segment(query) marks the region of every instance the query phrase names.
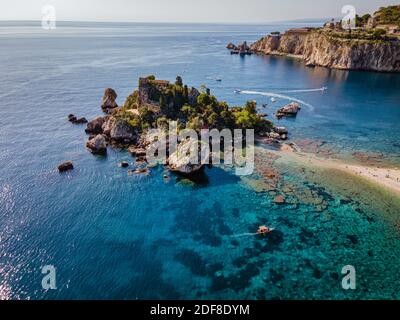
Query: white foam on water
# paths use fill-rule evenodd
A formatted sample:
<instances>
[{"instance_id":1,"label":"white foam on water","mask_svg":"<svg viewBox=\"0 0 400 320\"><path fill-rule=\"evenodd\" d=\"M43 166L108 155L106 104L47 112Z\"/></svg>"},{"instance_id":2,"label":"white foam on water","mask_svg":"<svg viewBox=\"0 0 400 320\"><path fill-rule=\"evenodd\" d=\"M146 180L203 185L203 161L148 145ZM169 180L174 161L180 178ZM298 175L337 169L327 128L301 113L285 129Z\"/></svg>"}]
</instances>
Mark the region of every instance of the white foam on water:
<instances>
[{"instance_id":1,"label":"white foam on water","mask_svg":"<svg viewBox=\"0 0 400 320\"><path fill-rule=\"evenodd\" d=\"M245 91L240 91L241 94L255 95L259 95L271 97L278 98L291 101L296 102L303 105L308 107L311 111L314 111L314 106L302 100L285 95L277 93L267 92L252 91L248 90L243 90Z\"/></svg>"},{"instance_id":2,"label":"white foam on water","mask_svg":"<svg viewBox=\"0 0 400 320\"><path fill-rule=\"evenodd\" d=\"M289 90L281 91L284 93L296 93L309 92L313 92L326 91L327 89L327 87L320 87L322 88L310 89L303 89L293 90Z\"/></svg>"}]
</instances>

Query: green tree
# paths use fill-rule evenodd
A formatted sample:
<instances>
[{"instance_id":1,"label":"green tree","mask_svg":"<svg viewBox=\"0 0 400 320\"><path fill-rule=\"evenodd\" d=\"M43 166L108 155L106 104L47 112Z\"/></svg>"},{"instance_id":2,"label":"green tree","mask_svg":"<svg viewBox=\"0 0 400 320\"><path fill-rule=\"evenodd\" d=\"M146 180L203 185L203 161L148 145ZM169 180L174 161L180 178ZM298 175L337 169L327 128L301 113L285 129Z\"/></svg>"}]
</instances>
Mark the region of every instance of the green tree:
<instances>
[{"instance_id":1,"label":"green tree","mask_svg":"<svg viewBox=\"0 0 400 320\"><path fill-rule=\"evenodd\" d=\"M245 106L245 110L246 110L251 114L257 114L257 103L254 101L247 101Z\"/></svg>"},{"instance_id":2,"label":"green tree","mask_svg":"<svg viewBox=\"0 0 400 320\"><path fill-rule=\"evenodd\" d=\"M183 93L183 97L184 103L188 103L189 101L189 92L188 87L186 84L184 87Z\"/></svg>"},{"instance_id":3,"label":"green tree","mask_svg":"<svg viewBox=\"0 0 400 320\"><path fill-rule=\"evenodd\" d=\"M210 128L216 128L218 127L218 123L219 117L217 113L213 112L208 116L207 121L208 123Z\"/></svg>"},{"instance_id":4,"label":"green tree","mask_svg":"<svg viewBox=\"0 0 400 320\"><path fill-rule=\"evenodd\" d=\"M183 85L183 81L181 77L179 76L177 76L176 79L175 85L182 87Z\"/></svg>"},{"instance_id":5,"label":"green tree","mask_svg":"<svg viewBox=\"0 0 400 320\"><path fill-rule=\"evenodd\" d=\"M197 116L190 120L187 124L187 128L192 129L198 131L200 131L203 127L204 129L204 120L199 116Z\"/></svg>"},{"instance_id":6,"label":"green tree","mask_svg":"<svg viewBox=\"0 0 400 320\"><path fill-rule=\"evenodd\" d=\"M146 128L151 127L153 122L154 122L154 114L147 106L143 106L139 108L139 112L141 120L141 124L143 129Z\"/></svg>"}]
</instances>

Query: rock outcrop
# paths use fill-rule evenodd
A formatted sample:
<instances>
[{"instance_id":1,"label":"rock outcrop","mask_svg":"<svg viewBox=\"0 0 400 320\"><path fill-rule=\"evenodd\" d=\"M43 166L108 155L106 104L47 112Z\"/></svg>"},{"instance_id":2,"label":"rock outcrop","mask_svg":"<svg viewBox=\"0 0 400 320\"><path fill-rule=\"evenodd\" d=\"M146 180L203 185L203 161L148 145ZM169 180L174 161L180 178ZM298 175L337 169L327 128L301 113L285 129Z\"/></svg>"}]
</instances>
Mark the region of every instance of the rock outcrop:
<instances>
[{"instance_id":1,"label":"rock outcrop","mask_svg":"<svg viewBox=\"0 0 400 320\"><path fill-rule=\"evenodd\" d=\"M83 118L78 118L74 115L73 114L69 114L68 117L68 121L69 121L74 124L83 124L88 122L86 118L82 117Z\"/></svg>"},{"instance_id":2,"label":"rock outcrop","mask_svg":"<svg viewBox=\"0 0 400 320\"><path fill-rule=\"evenodd\" d=\"M198 172L204 168L204 164L201 164L201 155L200 151L198 147L199 141L189 138L184 140L178 144L176 151L171 154L168 159L168 166L171 171L181 174L186 175L191 175ZM192 158L191 150L194 148L197 148L197 157Z\"/></svg>"},{"instance_id":3,"label":"rock outcrop","mask_svg":"<svg viewBox=\"0 0 400 320\"><path fill-rule=\"evenodd\" d=\"M129 167L129 163L126 161L121 161L119 165L121 168L125 168Z\"/></svg>"},{"instance_id":4,"label":"rock outcrop","mask_svg":"<svg viewBox=\"0 0 400 320\"><path fill-rule=\"evenodd\" d=\"M74 170L73 163L72 161L67 161L62 163L60 163L62 164L58 165L58 168L59 172L65 172L70 170Z\"/></svg>"},{"instance_id":5,"label":"rock outcrop","mask_svg":"<svg viewBox=\"0 0 400 320\"><path fill-rule=\"evenodd\" d=\"M400 40L384 41L347 38L343 35L337 36L328 32L324 32L318 29L306 28L300 29L292 29L281 35L269 35L263 38L251 45L251 50L256 53L271 55L283 55L294 56L304 60L307 65L312 66L321 66L338 69L349 70L359 70L389 72L400 72Z\"/></svg>"},{"instance_id":6,"label":"rock outcrop","mask_svg":"<svg viewBox=\"0 0 400 320\"><path fill-rule=\"evenodd\" d=\"M227 45L227 47L226 48L230 50L237 50L237 46L235 45L231 42Z\"/></svg>"},{"instance_id":7,"label":"rock outcrop","mask_svg":"<svg viewBox=\"0 0 400 320\"><path fill-rule=\"evenodd\" d=\"M104 155L107 153L107 144L106 139L103 134L99 134L94 137L88 140L86 144L86 146L93 154Z\"/></svg>"},{"instance_id":8,"label":"rock outcrop","mask_svg":"<svg viewBox=\"0 0 400 320\"><path fill-rule=\"evenodd\" d=\"M134 142L137 138L137 133L135 133L131 126L125 121L118 119L114 117L110 116L105 121L102 126L102 132L115 142L119 142L128 143Z\"/></svg>"},{"instance_id":9,"label":"rock outcrop","mask_svg":"<svg viewBox=\"0 0 400 320\"><path fill-rule=\"evenodd\" d=\"M274 126L271 133L269 133L269 136L272 138L282 140L287 140L288 138L288 130L284 127L276 127Z\"/></svg>"},{"instance_id":10,"label":"rock outcrop","mask_svg":"<svg viewBox=\"0 0 400 320\"><path fill-rule=\"evenodd\" d=\"M231 54L239 54L242 56L246 55L250 55L254 52L251 51L250 45L249 47L246 41L245 41L241 44L240 44L237 46L232 43L229 43L226 48L231 50Z\"/></svg>"},{"instance_id":11,"label":"rock outcrop","mask_svg":"<svg viewBox=\"0 0 400 320\"><path fill-rule=\"evenodd\" d=\"M194 106L197 104L197 99L200 94L200 93L196 88L192 87L189 92L188 97L188 101L189 105Z\"/></svg>"},{"instance_id":12,"label":"rock outcrop","mask_svg":"<svg viewBox=\"0 0 400 320\"><path fill-rule=\"evenodd\" d=\"M118 108L118 106L116 102L117 94L114 89L108 88L106 88L102 99L102 103L101 107L103 111L107 113L111 113L113 109Z\"/></svg>"},{"instance_id":13,"label":"rock outcrop","mask_svg":"<svg viewBox=\"0 0 400 320\"><path fill-rule=\"evenodd\" d=\"M298 103L294 102L291 103L277 110L276 115L277 118L280 119L284 117L292 117L297 115L297 114L301 109L301 108ZM274 131L278 133L280 132ZM275 129L277 129L276 126Z\"/></svg>"},{"instance_id":14,"label":"rock outcrop","mask_svg":"<svg viewBox=\"0 0 400 320\"><path fill-rule=\"evenodd\" d=\"M107 118L108 117L104 117L100 116L91 121L87 124L87 128L85 130L86 133L91 134L99 134L103 132L103 131L102 127L105 122Z\"/></svg>"}]
</instances>

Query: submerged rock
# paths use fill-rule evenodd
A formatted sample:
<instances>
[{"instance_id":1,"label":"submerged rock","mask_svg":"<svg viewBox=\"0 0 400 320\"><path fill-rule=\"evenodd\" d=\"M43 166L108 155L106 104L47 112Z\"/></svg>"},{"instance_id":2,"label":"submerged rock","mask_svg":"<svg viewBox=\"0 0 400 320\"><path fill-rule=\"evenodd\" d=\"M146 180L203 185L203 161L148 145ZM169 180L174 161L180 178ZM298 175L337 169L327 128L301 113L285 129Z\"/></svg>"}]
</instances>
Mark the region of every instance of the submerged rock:
<instances>
[{"instance_id":1,"label":"submerged rock","mask_svg":"<svg viewBox=\"0 0 400 320\"><path fill-rule=\"evenodd\" d=\"M189 138L189 139L184 140L178 144L176 151L169 156L168 161L168 166L171 171L179 173L185 175L190 175L200 171L204 168L204 165L200 163L201 156L200 151L198 147L198 141L194 139ZM194 150L194 148L197 148L196 153L197 151L197 157L192 158L191 154L191 150Z\"/></svg>"},{"instance_id":2,"label":"submerged rock","mask_svg":"<svg viewBox=\"0 0 400 320\"><path fill-rule=\"evenodd\" d=\"M73 114L69 114L68 117L68 121L70 121L72 123L76 124L80 124L87 123L88 122L86 118L82 117L83 118L78 118L74 115Z\"/></svg>"},{"instance_id":3,"label":"submerged rock","mask_svg":"<svg viewBox=\"0 0 400 320\"><path fill-rule=\"evenodd\" d=\"M276 115L278 119L285 117L292 116L296 116L297 114L301 109L300 105L298 103L294 102L291 103L281 108L277 111Z\"/></svg>"},{"instance_id":4,"label":"submerged rock","mask_svg":"<svg viewBox=\"0 0 400 320\"><path fill-rule=\"evenodd\" d=\"M104 95L102 99L102 103L101 107L104 112L109 113L114 109L119 107L118 106L116 102L117 94L114 89L108 88L107 88L104 93Z\"/></svg>"},{"instance_id":5,"label":"submerged rock","mask_svg":"<svg viewBox=\"0 0 400 320\"><path fill-rule=\"evenodd\" d=\"M101 134L103 131L102 127L106 119L106 117L99 116L98 118L97 116L94 120L90 121L87 125L87 127L85 130L86 133L91 134Z\"/></svg>"},{"instance_id":6,"label":"submerged rock","mask_svg":"<svg viewBox=\"0 0 400 320\"><path fill-rule=\"evenodd\" d=\"M128 172L129 175L140 174L149 174L149 172L150 172L148 168L138 168L140 169L130 170Z\"/></svg>"},{"instance_id":7,"label":"submerged rock","mask_svg":"<svg viewBox=\"0 0 400 320\"><path fill-rule=\"evenodd\" d=\"M124 168L129 167L129 163L126 161L121 161L120 163L120 167Z\"/></svg>"},{"instance_id":8,"label":"submerged rock","mask_svg":"<svg viewBox=\"0 0 400 320\"><path fill-rule=\"evenodd\" d=\"M284 196L280 195L276 196L274 199L274 203L279 204L285 204L286 200Z\"/></svg>"},{"instance_id":9,"label":"submerged rock","mask_svg":"<svg viewBox=\"0 0 400 320\"><path fill-rule=\"evenodd\" d=\"M132 154L134 156L141 157L145 157L146 155L146 150L143 148L138 147L134 146L132 146L128 148L128 152Z\"/></svg>"},{"instance_id":10,"label":"submerged rock","mask_svg":"<svg viewBox=\"0 0 400 320\"><path fill-rule=\"evenodd\" d=\"M67 161L62 163L58 166L58 168L59 172L63 172L67 171L72 170L74 169L73 164L73 162L71 161Z\"/></svg>"},{"instance_id":11,"label":"submerged rock","mask_svg":"<svg viewBox=\"0 0 400 320\"><path fill-rule=\"evenodd\" d=\"M87 147L93 154L104 155L107 153L107 144L106 140L104 136L100 134L98 134L93 138L88 140L86 144Z\"/></svg>"}]
</instances>

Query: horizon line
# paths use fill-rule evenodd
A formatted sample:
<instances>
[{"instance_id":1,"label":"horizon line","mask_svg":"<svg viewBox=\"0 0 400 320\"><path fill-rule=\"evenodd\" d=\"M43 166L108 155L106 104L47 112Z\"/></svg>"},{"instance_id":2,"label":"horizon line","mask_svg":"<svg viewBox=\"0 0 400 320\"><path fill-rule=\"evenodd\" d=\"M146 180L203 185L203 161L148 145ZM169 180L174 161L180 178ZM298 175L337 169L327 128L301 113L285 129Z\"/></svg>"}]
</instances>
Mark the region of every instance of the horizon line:
<instances>
[{"instance_id":1,"label":"horizon line","mask_svg":"<svg viewBox=\"0 0 400 320\"><path fill-rule=\"evenodd\" d=\"M60 20L55 22L68 23L72 23L70 22L77 23L127 23L144 24L148 23L155 24L204 24L227 25L259 25L277 23L293 22L291 23L312 22L327 21L333 18L302 18L304 19L280 20L276 20L253 22L202 22L180 21L109 21L87 20ZM41 20L20 19L14 20L16 19L8 19L6 20L0 19L0 22L36 22L41 23Z\"/></svg>"}]
</instances>

